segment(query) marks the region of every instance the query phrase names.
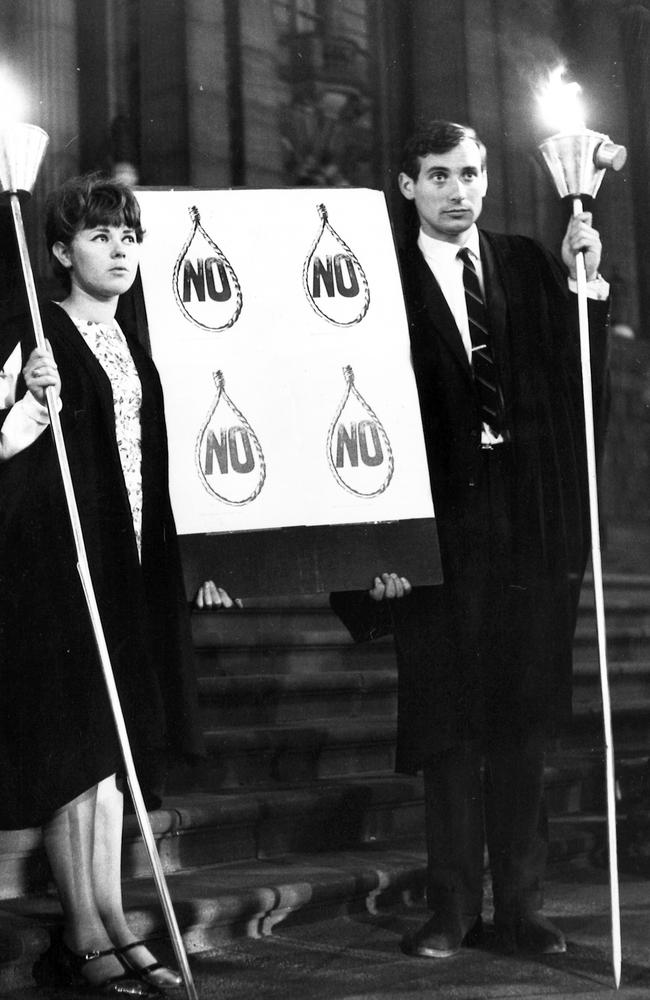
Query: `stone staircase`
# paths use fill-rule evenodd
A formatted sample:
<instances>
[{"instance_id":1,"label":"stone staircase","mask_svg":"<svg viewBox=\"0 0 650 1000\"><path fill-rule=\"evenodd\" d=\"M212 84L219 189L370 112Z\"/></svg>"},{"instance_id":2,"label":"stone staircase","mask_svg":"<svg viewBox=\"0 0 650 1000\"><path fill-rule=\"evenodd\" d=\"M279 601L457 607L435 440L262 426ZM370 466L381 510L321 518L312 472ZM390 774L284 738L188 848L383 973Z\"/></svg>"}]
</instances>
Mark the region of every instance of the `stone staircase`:
<instances>
[{"instance_id":1,"label":"stone staircase","mask_svg":"<svg viewBox=\"0 0 650 1000\"><path fill-rule=\"evenodd\" d=\"M150 816L188 950L196 951L237 935L269 933L278 921L312 919L358 906L372 909L380 903L422 897L424 872L422 791L420 779L393 774L396 685L394 657L390 639L354 646L322 596L290 601L267 600L241 610L194 613L193 628L208 759L199 767L174 772L163 808ZM593 592L586 583L575 645L575 724L571 738L556 742L549 755L547 781L553 858L560 859L601 852L604 832L603 742ZM606 579L608 652L623 827L626 804L640 802L650 739L650 578L620 574ZM0 992L29 983L32 960L47 942L47 928L59 916L37 830L0 832ZM124 842L125 895L132 924L144 937L163 931L146 855L133 817L127 818Z\"/></svg>"}]
</instances>

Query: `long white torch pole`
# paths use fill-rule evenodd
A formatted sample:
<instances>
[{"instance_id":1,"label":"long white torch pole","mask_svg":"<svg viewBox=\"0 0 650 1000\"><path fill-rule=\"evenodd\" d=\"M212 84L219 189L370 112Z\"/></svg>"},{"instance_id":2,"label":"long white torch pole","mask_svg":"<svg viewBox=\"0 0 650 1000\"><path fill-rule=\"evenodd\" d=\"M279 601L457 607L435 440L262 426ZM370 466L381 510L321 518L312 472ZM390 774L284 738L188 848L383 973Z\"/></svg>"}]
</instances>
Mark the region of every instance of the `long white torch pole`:
<instances>
[{"instance_id":1,"label":"long white torch pole","mask_svg":"<svg viewBox=\"0 0 650 1000\"><path fill-rule=\"evenodd\" d=\"M198 1000L181 934L178 926L136 771L92 582L75 495L59 416L56 396L53 387L47 387L46 398L52 433L63 482L77 556L77 567L83 588L113 715L137 819L148 854L155 883L188 999ZM10 193L10 202L36 343L39 349L46 350L46 344L25 234L19 198L16 193Z\"/></svg>"},{"instance_id":2,"label":"long white torch pole","mask_svg":"<svg viewBox=\"0 0 650 1000\"><path fill-rule=\"evenodd\" d=\"M608 846L610 889L612 952L612 963L616 989L620 987L621 973L621 936L616 824L616 797L611 705L608 678L604 599L601 555L593 408L586 270L583 253L579 253L576 258L576 270L586 442L590 516L592 565L596 615L605 748ZM582 213L582 200L578 197L573 197L573 215Z\"/></svg>"}]
</instances>

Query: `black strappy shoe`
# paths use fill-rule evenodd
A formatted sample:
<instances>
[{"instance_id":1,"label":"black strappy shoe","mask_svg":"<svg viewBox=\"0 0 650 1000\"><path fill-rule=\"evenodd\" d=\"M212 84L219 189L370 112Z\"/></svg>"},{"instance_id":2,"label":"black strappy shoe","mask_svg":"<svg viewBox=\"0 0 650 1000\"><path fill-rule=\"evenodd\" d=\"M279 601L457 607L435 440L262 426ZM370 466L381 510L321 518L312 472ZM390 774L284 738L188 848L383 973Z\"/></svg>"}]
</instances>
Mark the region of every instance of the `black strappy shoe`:
<instances>
[{"instance_id":1,"label":"black strappy shoe","mask_svg":"<svg viewBox=\"0 0 650 1000\"><path fill-rule=\"evenodd\" d=\"M103 957L114 955L126 970L126 966L115 948L93 951L83 954L74 953L65 943L62 938L54 938L49 948L34 963L32 973L37 986L52 987L74 987L92 995L119 997L150 998L161 997L160 991L150 984L126 971L122 974L110 977L97 983L92 983L83 976L82 968L90 962Z\"/></svg>"},{"instance_id":2,"label":"black strappy shoe","mask_svg":"<svg viewBox=\"0 0 650 1000\"><path fill-rule=\"evenodd\" d=\"M115 952L127 969L136 974L144 982L159 989L174 989L183 985L182 977L178 972L164 965L160 962L155 961L145 966L140 966L131 958L126 953L135 948L140 946L148 948L148 943L144 940L139 940L123 946L115 948Z\"/></svg>"}]
</instances>

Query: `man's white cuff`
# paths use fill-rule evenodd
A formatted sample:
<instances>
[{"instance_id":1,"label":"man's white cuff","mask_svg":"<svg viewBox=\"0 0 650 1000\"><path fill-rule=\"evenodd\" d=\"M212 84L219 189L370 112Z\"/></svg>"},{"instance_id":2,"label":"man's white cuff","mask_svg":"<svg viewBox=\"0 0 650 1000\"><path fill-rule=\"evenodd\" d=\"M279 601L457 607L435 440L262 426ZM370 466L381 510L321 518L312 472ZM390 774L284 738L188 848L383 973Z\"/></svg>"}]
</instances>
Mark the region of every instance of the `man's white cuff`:
<instances>
[{"instance_id":1,"label":"man's white cuff","mask_svg":"<svg viewBox=\"0 0 650 1000\"><path fill-rule=\"evenodd\" d=\"M603 301L609 297L610 291L610 284L598 273L595 277L586 283L587 293L587 297L594 300ZM575 279L568 277L568 284L570 291L577 294L577 283Z\"/></svg>"}]
</instances>

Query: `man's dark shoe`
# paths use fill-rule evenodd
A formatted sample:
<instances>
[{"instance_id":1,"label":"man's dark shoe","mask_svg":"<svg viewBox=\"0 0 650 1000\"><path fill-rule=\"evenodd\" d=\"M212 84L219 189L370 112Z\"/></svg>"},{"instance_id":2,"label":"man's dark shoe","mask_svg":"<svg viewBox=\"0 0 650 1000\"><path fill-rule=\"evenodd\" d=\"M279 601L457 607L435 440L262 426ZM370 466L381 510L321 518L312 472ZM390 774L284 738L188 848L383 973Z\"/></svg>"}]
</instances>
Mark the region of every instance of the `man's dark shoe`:
<instances>
[{"instance_id":1,"label":"man's dark shoe","mask_svg":"<svg viewBox=\"0 0 650 1000\"><path fill-rule=\"evenodd\" d=\"M540 913L531 912L523 914L511 921L500 922L495 919L495 927L497 938L497 943L500 949L507 954L514 954L518 951L539 954L563 954L567 951L566 940L562 932L549 920Z\"/></svg>"},{"instance_id":2,"label":"man's dark shoe","mask_svg":"<svg viewBox=\"0 0 650 1000\"><path fill-rule=\"evenodd\" d=\"M414 933L405 935L401 943L402 950L409 955L417 957L437 959L447 958L457 954L463 946L470 947L477 945L482 933L482 920L480 916L464 918L458 915L436 914Z\"/></svg>"}]
</instances>

